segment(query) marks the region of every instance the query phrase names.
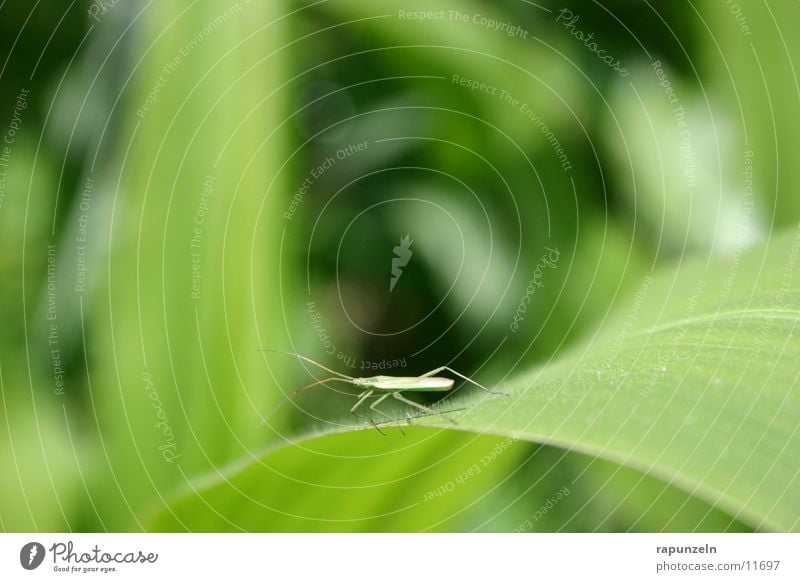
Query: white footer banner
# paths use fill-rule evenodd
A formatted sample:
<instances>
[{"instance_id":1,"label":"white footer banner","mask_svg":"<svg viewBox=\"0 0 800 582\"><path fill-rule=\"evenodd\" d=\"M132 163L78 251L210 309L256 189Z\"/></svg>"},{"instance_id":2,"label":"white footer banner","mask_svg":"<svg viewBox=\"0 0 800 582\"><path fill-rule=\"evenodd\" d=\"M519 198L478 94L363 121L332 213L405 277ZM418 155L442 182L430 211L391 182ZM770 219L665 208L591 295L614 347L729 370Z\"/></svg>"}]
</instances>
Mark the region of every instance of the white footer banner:
<instances>
[{"instance_id":1,"label":"white footer banner","mask_svg":"<svg viewBox=\"0 0 800 582\"><path fill-rule=\"evenodd\" d=\"M800 581L800 534L15 534L0 534L0 581L34 580L174 580L180 576L224 577L228 580L250 579L277 580L322 580L326 582L389 581L401 582L471 580L498 582L508 580L673 580Z\"/></svg>"}]
</instances>

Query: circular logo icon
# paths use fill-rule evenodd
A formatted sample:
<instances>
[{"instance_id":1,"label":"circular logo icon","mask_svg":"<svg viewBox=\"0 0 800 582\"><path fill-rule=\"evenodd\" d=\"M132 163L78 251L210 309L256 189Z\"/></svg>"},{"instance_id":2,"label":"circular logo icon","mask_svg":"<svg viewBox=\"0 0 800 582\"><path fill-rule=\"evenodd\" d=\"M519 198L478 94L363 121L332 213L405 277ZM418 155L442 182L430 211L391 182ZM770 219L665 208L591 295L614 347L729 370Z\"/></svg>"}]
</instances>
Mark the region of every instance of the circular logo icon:
<instances>
[{"instance_id":1,"label":"circular logo icon","mask_svg":"<svg viewBox=\"0 0 800 582\"><path fill-rule=\"evenodd\" d=\"M20 562L23 568L27 570L32 570L41 565L45 557L45 549L43 545L37 542L30 542L23 546L20 552Z\"/></svg>"}]
</instances>

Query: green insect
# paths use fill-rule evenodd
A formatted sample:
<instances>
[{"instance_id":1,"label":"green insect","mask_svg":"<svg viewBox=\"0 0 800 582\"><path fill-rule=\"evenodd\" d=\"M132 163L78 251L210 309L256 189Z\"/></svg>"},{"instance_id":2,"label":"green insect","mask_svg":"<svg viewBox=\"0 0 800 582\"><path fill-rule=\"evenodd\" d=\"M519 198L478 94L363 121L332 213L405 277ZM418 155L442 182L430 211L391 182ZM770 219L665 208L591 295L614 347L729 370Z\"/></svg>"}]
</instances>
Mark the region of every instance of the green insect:
<instances>
[{"instance_id":1,"label":"green insect","mask_svg":"<svg viewBox=\"0 0 800 582\"><path fill-rule=\"evenodd\" d=\"M360 415L357 411L370 397L377 396L376 400L369 406L369 410L385 417L392 421L397 420L376 407L391 397L407 405L432 415L438 415L452 423L457 424L454 420L444 414L404 397L401 392L445 392L451 390L454 384L454 379L434 375L443 371L447 371L491 394L502 394L488 389L470 378L447 366L441 366L419 376L393 376L383 375L367 377L352 377L335 371L314 360L296 353L272 348L260 350L285 354L310 363L334 375L314 382L296 390L289 396L292 397L315 386L333 381L347 383L364 389L356 396L357 401L350 412L373 425L381 434L385 434L375 422ZM286 401L274 409L262 423L266 422Z\"/></svg>"}]
</instances>

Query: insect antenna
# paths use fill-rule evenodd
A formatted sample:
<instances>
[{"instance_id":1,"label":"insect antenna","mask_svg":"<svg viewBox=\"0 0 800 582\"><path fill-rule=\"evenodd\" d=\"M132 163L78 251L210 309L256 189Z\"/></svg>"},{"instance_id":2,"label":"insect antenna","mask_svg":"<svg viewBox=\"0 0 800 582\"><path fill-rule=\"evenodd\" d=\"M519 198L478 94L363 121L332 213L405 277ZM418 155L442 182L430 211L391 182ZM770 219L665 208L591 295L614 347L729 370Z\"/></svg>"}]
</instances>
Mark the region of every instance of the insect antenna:
<instances>
[{"instance_id":1,"label":"insect antenna","mask_svg":"<svg viewBox=\"0 0 800 582\"><path fill-rule=\"evenodd\" d=\"M349 380L353 380L354 378L328 368L320 363L305 356L293 352L272 348L264 348L257 351L264 351L278 353L291 356L315 365L322 369L327 371L341 378L346 378Z\"/></svg>"},{"instance_id":2,"label":"insect antenna","mask_svg":"<svg viewBox=\"0 0 800 582\"><path fill-rule=\"evenodd\" d=\"M337 381L351 383L350 380L334 377L330 377L324 379L318 380L295 390L291 393L281 402L272 409L255 428L258 428L267 423L270 418L282 407L288 402L290 402L294 397L303 392L318 385L331 381Z\"/></svg>"}]
</instances>

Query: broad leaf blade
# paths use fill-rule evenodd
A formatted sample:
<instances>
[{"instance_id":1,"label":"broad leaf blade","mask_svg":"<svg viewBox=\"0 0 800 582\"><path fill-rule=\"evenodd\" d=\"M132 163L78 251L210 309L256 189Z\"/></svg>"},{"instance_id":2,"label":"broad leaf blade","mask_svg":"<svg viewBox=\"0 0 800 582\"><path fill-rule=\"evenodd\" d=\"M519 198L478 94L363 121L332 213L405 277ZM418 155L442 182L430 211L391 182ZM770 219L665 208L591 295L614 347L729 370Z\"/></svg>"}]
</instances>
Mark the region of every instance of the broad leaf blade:
<instances>
[{"instance_id":1,"label":"broad leaf blade","mask_svg":"<svg viewBox=\"0 0 800 582\"><path fill-rule=\"evenodd\" d=\"M271 449L260 458L195 483L167 507L159 507L147 526L153 530L232 531L413 531L431 529L463 530L469 526L462 514L470 511L468 500L477 500L517 464L526 445L508 438L479 436L462 432L414 428L404 437L394 428L385 438L373 430L332 434Z\"/></svg>"},{"instance_id":2,"label":"broad leaf blade","mask_svg":"<svg viewBox=\"0 0 800 582\"><path fill-rule=\"evenodd\" d=\"M800 528L800 400L798 385L800 370L800 266L798 260L800 233L707 269L704 262L689 263L644 284L633 303L610 328L615 329L575 353L548 366L517 377L511 384L514 402L488 401L470 410L459 422L475 430L515 435L596 455L657 475L757 526L791 531Z\"/></svg>"},{"instance_id":3,"label":"broad leaf blade","mask_svg":"<svg viewBox=\"0 0 800 582\"><path fill-rule=\"evenodd\" d=\"M459 416L459 428L484 435L478 439L450 431L431 433L408 428L408 440L380 453L387 441L372 431L327 436L273 450L227 474L213 476L178 495L148 523L153 529L335 529L339 530L433 528L467 499L478 499L497 480L516 469L522 455L513 437L557 446L629 466L678 487L758 529L800 530L800 408L799 404L800 342L796 329L800 315L800 232L720 264L685 263L646 282L633 301L591 341L552 363L519 375L505 387L512 398L483 398ZM408 521L374 518L406 511L398 496L416 503L447 474L454 475L503 442L504 452L458 495L444 496L427 506L424 502ZM312 478L310 484L294 485L274 472L288 468ZM286 515L299 507L305 516L329 516L311 526ZM438 473L429 469L440 459L452 459L458 459ZM441 417L427 417L414 423L442 427ZM342 455L344 451L378 455L355 461ZM421 471L431 473L428 482L413 477ZM370 482L370 470L383 480ZM387 478L392 463L398 468Z\"/></svg>"}]
</instances>

